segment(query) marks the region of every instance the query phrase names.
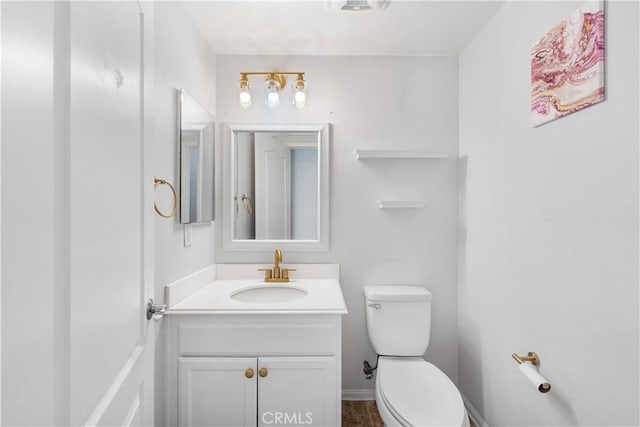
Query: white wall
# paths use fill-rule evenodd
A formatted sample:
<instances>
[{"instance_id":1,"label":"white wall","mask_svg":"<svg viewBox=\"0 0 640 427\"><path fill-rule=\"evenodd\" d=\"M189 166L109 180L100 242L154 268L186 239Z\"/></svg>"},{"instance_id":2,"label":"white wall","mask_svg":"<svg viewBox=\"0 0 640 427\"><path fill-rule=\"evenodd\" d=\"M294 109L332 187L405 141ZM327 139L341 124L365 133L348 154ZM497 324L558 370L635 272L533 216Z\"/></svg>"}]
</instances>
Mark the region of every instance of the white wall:
<instances>
[{"instance_id":1,"label":"white wall","mask_svg":"<svg viewBox=\"0 0 640 427\"><path fill-rule=\"evenodd\" d=\"M155 77L155 118L154 175L168 179L177 186L179 182L178 152L176 131L178 124L176 118L176 88L183 88L206 109L215 116L215 56L211 54L206 44L193 25L180 4L173 2L156 2L155 7L154 34L155 60L153 64ZM214 263L214 228L213 223L193 224L191 232L192 244L184 248L183 227L178 222L177 215L170 220L156 215L154 231L155 243L155 290L156 302L163 302L164 285ZM156 425L163 425L164 395L163 387L164 369L164 340L159 338L156 353ZM156 198L163 206L171 205L164 192L158 191Z\"/></svg>"},{"instance_id":2,"label":"white wall","mask_svg":"<svg viewBox=\"0 0 640 427\"><path fill-rule=\"evenodd\" d=\"M206 109L215 115L215 56L211 54L205 43L185 13L181 5L171 2L158 2L155 7L155 88L156 108L154 112L156 120L155 174L169 180L177 185L179 178L177 138L176 101L175 88L183 88ZM175 280L212 264L214 255L212 223L196 224L192 225L192 245L186 249L183 244L183 226L178 223L177 218L167 219L156 216L155 225L155 268L156 296L160 300L165 285ZM163 193L159 190L157 196L159 203L167 204Z\"/></svg>"},{"instance_id":3,"label":"white wall","mask_svg":"<svg viewBox=\"0 0 640 427\"><path fill-rule=\"evenodd\" d=\"M460 189L461 205L459 319L460 388L491 426L552 425L638 425L638 332L638 136L638 4L610 1L606 11L607 101L538 128L529 127L530 47L541 36L580 5L575 2L509 2L464 50L460 58ZM536 351L542 359L540 370L551 381L552 391L543 396L520 375L510 353Z\"/></svg>"},{"instance_id":4,"label":"white wall","mask_svg":"<svg viewBox=\"0 0 640 427\"><path fill-rule=\"evenodd\" d=\"M375 355L369 343L365 323L362 290L366 284L422 284L434 293L432 339L426 356L453 378L457 378L457 351L456 184L456 159L364 162L354 160L354 148L398 148L443 151L454 157L457 153L457 59L452 57L325 57L217 56L217 118L219 122L329 122L333 125L331 133L331 220L330 251L321 253L283 253L284 262L336 262L341 264L341 281L349 313L343 320L343 389L373 389L373 382L365 380L362 371L362 360L375 361ZM267 111L263 105L260 78L253 81L256 90L253 110L243 110L238 105L236 87L240 71L293 69L305 71L309 84L309 106L304 110L293 110L286 98L278 111ZM216 243L216 262L273 262L273 254L268 252L223 252L219 238ZM380 210L374 202L378 199L415 197L426 200L426 208L421 210ZM220 196L216 202L218 219L222 213Z\"/></svg>"}]
</instances>

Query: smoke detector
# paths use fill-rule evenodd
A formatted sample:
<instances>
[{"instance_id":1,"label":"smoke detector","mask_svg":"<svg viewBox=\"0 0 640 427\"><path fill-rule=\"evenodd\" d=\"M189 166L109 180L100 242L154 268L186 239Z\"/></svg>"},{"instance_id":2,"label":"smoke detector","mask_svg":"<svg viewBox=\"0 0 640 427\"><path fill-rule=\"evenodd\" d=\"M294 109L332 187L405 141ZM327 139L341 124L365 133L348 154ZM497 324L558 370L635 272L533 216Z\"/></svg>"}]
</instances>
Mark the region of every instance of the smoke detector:
<instances>
[{"instance_id":1,"label":"smoke detector","mask_svg":"<svg viewBox=\"0 0 640 427\"><path fill-rule=\"evenodd\" d=\"M383 10L387 8L391 0L327 0L327 9L331 11L356 11L379 10Z\"/></svg>"},{"instance_id":2,"label":"smoke detector","mask_svg":"<svg viewBox=\"0 0 640 427\"><path fill-rule=\"evenodd\" d=\"M368 4L367 0L347 0L345 4L341 7L341 10L353 11L370 10L372 7Z\"/></svg>"}]
</instances>

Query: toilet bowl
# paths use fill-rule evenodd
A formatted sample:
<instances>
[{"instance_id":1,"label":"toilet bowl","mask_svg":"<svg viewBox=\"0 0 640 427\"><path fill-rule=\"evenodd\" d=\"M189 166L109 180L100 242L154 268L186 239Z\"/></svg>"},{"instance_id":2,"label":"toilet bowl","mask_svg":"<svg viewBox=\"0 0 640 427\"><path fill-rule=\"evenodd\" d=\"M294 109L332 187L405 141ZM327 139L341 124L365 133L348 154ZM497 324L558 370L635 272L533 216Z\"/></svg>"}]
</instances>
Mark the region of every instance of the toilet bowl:
<instances>
[{"instance_id":1,"label":"toilet bowl","mask_svg":"<svg viewBox=\"0 0 640 427\"><path fill-rule=\"evenodd\" d=\"M381 356L379 359L375 386L377 407L386 426L421 427L431 426L436 427L469 427L469 420L461 396L453 382L439 369L434 365L419 357L391 357Z\"/></svg>"},{"instance_id":2,"label":"toilet bowl","mask_svg":"<svg viewBox=\"0 0 640 427\"><path fill-rule=\"evenodd\" d=\"M367 328L370 340L379 357L375 387L376 401L381 416L386 426L421 427L469 427L469 420L460 394L453 382L438 368L420 357L426 352L430 337L431 313L431 292L420 286L385 285L383 286L366 286L364 290L366 309Z\"/></svg>"}]
</instances>

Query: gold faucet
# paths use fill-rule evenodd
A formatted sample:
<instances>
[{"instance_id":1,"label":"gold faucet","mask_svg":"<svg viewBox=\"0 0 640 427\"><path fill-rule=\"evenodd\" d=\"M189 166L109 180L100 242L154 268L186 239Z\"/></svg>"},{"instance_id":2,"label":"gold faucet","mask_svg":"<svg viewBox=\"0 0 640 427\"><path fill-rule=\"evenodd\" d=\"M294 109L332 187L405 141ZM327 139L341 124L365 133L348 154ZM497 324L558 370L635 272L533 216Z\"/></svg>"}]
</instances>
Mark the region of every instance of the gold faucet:
<instances>
[{"instance_id":1,"label":"gold faucet","mask_svg":"<svg viewBox=\"0 0 640 427\"><path fill-rule=\"evenodd\" d=\"M282 260L282 254L280 249L276 248L275 250L274 259L273 278L277 278L281 276L280 266L279 265Z\"/></svg>"},{"instance_id":2,"label":"gold faucet","mask_svg":"<svg viewBox=\"0 0 640 427\"><path fill-rule=\"evenodd\" d=\"M277 248L274 255L274 265L273 269L269 268L261 269L257 269L260 271L264 271L265 273L264 282L289 282L289 272L296 271L296 269L286 268L281 269L280 264L282 261L282 254L281 249Z\"/></svg>"}]
</instances>

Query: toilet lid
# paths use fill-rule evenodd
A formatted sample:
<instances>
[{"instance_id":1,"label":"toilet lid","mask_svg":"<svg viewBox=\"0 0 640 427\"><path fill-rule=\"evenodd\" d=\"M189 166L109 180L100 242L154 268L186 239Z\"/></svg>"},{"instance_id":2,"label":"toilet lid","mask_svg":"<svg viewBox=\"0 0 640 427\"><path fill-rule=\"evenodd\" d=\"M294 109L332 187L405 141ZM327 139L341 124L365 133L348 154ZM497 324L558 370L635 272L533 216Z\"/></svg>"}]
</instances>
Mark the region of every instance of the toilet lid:
<instances>
[{"instance_id":1,"label":"toilet lid","mask_svg":"<svg viewBox=\"0 0 640 427\"><path fill-rule=\"evenodd\" d=\"M409 426L436 426L440 427L451 426L459 427L464 425L466 414L461 396L453 382L437 367L421 358L407 357L380 357L378 369L378 385L380 393L388 409L403 424Z\"/></svg>"}]
</instances>

